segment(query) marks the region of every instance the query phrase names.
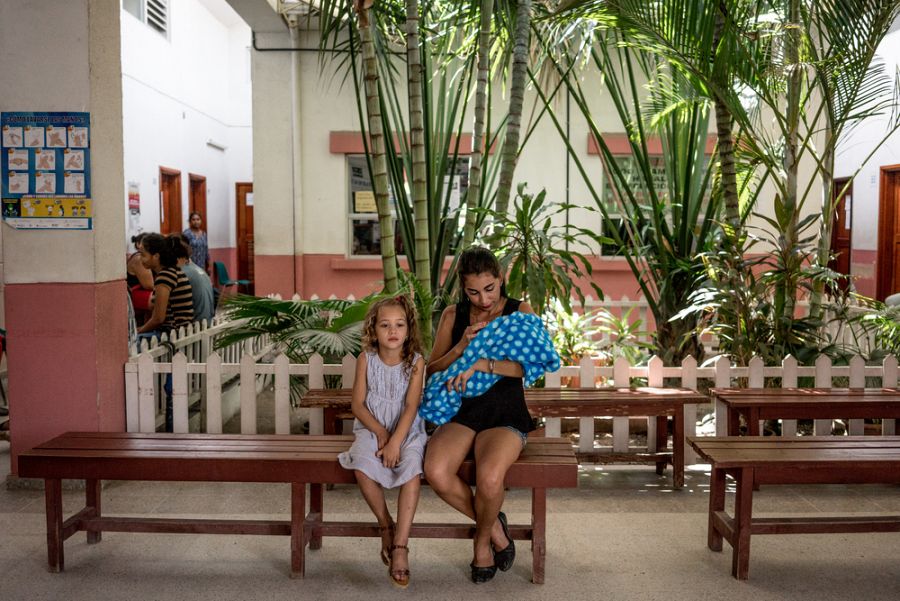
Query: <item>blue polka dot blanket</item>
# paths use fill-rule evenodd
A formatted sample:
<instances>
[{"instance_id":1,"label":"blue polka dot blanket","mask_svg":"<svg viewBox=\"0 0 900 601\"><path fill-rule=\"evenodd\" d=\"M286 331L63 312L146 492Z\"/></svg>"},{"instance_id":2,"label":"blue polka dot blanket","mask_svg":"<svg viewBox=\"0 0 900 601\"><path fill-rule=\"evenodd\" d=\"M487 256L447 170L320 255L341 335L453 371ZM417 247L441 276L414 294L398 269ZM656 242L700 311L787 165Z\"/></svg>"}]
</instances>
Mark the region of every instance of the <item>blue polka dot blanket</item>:
<instances>
[{"instance_id":1,"label":"blue polka dot blanket","mask_svg":"<svg viewBox=\"0 0 900 601\"><path fill-rule=\"evenodd\" d=\"M428 380L419 413L423 419L440 425L449 421L458 411L461 404L462 396L471 397L483 394L502 377L477 370L469 380L463 393L456 390L447 390L446 382L469 369L480 359L508 360L520 363L524 370L524 384L529 386L546 372L559 370L560 359L540 318L533 314L516 312L509 315L496 318L485 327L470 341L462 355L444 371L434 373Z\"/></svg>"}]
</instances>

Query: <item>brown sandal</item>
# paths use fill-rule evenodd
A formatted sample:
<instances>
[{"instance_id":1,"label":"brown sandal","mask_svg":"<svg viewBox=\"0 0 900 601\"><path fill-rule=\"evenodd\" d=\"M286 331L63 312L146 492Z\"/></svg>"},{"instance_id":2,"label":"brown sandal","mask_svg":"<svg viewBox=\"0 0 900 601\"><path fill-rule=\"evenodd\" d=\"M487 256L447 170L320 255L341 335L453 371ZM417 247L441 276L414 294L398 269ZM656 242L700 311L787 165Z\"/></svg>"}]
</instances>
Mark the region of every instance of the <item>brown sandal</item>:
<instances>
[{"instance_id":1,"label":"brown sandal","mask_svg":"<svg viewBox=\"0 0 900 601\"><path fill-rule=\"evenodd\" d=\"M410 580L410 571L408 568L400 569L394 569L391 562L388 573L391 580L394 585L404 589L408 587ZM399 549L407 550L407 557L410 549L405 545L392 545L391 550L391 556L394 550Z\"/></svg>"},{"instance_id":2,"label":"brown sandal","mask_svg":"<svg viewBox=\"0 0 900 601\"><path fill-rule=\"evenodd\" d=\"M392 544L395 525L392 523L387 526L379 527L380 534L389 533L391 542L385 546L383 540L380 554L381 559L385 566L390 566L390 556L392 549Z\"/></svg>"}]
</instances>

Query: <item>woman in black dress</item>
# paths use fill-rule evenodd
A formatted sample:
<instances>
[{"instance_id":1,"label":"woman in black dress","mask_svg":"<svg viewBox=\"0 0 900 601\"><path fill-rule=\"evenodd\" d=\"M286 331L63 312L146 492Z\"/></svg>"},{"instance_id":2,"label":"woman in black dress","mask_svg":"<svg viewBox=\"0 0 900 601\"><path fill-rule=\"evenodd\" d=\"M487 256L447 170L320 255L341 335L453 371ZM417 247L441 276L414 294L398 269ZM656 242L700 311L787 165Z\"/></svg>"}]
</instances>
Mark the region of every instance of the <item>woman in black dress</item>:
<instances>
[{"instance_id":1,"label":"woman in black dress","mask_svg":"<svg viewBox=\"0 0 900 601\"><path fill-rule=\"evenodd\" d=\"M508 532L506 517L500 510L504 499L504 479L509 468L517 459L533 426L524 398L522 365L513 361L480 359L467 371L447 383L462 391L476 370L504 376L485 393L476 397L463 397L460 409L451 421L441 426L430 439L426 451L424 468L429 484L438 495L454 508L475 520L474 557L470 565L472 582L479 583L492 579L498 569L505 571L511 568L515 557L515 546ZM534 313L527 303L507 297L499 263L488 249L474 246L461 254L458 270L461 290L461 302L447 308L442 314L426 375L445 370L462 355L470 340L493 319L516 312ZM473 449L476 468L476 484L475 493L457 474L461 464Z\"/></svg>"}]
</instances>

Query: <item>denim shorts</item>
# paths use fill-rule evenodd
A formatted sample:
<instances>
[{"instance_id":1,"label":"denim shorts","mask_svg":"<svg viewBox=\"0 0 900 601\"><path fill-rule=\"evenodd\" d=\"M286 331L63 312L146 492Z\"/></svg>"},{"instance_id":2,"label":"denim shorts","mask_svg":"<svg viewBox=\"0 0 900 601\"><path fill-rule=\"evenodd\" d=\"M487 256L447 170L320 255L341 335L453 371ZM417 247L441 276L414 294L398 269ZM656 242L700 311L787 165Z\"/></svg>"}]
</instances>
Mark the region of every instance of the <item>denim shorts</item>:
<instances>
[{"instance_id":1,"label":"denim shorts","mask_svg":"<svg viewBox=\"0 0 900 601\"><path fill-rule=\"evenodd\" d=\"M507 429L519 436L521 440L522 448L524 449L526 445L527 441L527 434L512 426L501 426Z\"/></svg>"}]
</instances>

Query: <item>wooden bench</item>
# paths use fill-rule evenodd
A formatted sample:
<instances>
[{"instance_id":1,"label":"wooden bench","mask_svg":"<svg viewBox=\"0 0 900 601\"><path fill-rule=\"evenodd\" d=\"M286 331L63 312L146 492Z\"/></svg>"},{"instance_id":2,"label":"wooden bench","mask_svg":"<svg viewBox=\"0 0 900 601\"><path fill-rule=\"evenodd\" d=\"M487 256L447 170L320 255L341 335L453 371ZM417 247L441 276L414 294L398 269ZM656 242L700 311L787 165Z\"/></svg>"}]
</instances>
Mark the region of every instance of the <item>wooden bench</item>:
<instances>
[{"instance_id":1,"label":"wooden bench","mask_svg":"<svg viewBox=\"0 0 900 601\"><path fill-rule=\"evenodd\" d=\"M723 538L732 545L732 575L742 581L749 577L750 535L759 534L900 532L900 516L774 517L752 518L752 501L755 482L762 485L879 483L886 484L900 484L900 439L892 437L803 437L789 438L767 437L689 437L688 441L701 457L711 463L710 497L708 519L708 547L714 551L721 551ZM725 511L726 474L736 482L735 508L733 517Z\"/></svg>"},{"instance_id":2,"label":"wooden bench","mask_svg":"<svg viewBox=\"0 0 900 601\"><path fill-rule=\"evenodd\" d=\"M19 476L45 479L46 509L49 571L56 572L64 570L64 541L78 531L86 531L88 544L100 542L102 531L162 533L284 535L291 536L291 577L305 577L305 548L320 549L323 536L380 536L376 523L324 521L324 484L355 483L354 474L340 467L336 456L351 446L351 436L301 436L116 433L66 433L18 456ZM197 481L218 482L279 482L291 484L290 520L237 520L103 516L101 509L101 480ZM577 465L570 444L564 439L531 440L507 474L506 486L532 489L531 524L509 526L512 538L531 541L533 556L533 583L543 583L546 546L546 489L577 486ZM415 523L411 531L413 537L444 538L471 538L475 531L473 525L444 523ZM62 479L86 480L86 506L66 520L62 512ZM474 466L470 460L462 465L460 475L470 483L474 482ZM310 509L306 512L307 484Z\"/></svg>"},{"instance_id":3,"label":"wooden bench","mask_svg":"<svg viewBox=\"0 0 900 601\"><path fill-rule=\"evenodd\" d=\"M900 388L867 389L857 388L846 389L830 388L751 388L743 389L713 388L710 392L715 399L722 402L726 409L728 435L737 436L740 432L740 419L742 415L747 425L747 435L759 436L761 420L789 419L811 419L818 420L875 418L890 419L900 418Z\"/></svg>"},{"instance_id":4,"label":"wooden bench","mask_svg":"<svg viewBox=\"0 0 900 601\"><path fill-rule=\"evenodd\" d=\"M651 416L656 418L656 452L604 454L593 452L577 454L579 461L648 461L656 464L657 473L661 474L670 461L673 466L673 486L680 489L684 484L684 405L708 402L706 395L688 389L643 387L639 388L529 388L524 391L529 411L533 417ZM337 422L349 416L351 389L311 389L303 397L300 406L323 409L325 433L337 433ZM672 451L666 451L668 434L668 418L672 418Z\"/></svg>"}]
</instances>

